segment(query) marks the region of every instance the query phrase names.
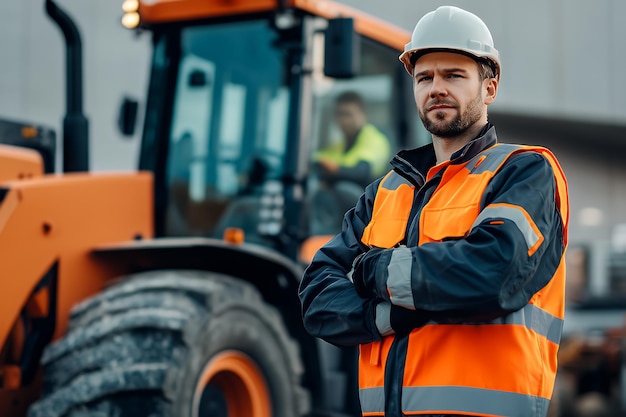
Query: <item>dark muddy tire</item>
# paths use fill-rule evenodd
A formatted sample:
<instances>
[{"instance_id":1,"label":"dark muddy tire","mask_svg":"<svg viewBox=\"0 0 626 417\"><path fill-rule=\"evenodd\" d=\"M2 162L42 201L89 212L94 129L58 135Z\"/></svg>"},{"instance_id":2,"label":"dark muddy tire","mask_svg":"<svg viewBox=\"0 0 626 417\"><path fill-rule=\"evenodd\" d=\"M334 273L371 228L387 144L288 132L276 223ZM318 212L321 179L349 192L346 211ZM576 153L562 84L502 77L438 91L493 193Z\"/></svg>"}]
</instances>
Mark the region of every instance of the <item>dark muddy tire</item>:
<instances>
[{"instance_id":1,"label":"dark muddy tire","mask_svg":"<svg viewBox=\"0 0 626 417\"><path fill-rule=\"evenodd\" d=\"M255 288L242 281L221 275L196 271L153 271L132 276L73 308L67 335L47 348L42 359L44 381L42 398L29 408L29 417L58 417L101 416L112 417L145 416L173 417L200 416L224 417L255 416L295 417L304 415L309 410L308 393L301 386L302 367L297 345L289 336L277 311L263 302Z\"/></svg>"},{"instance_id":2,"label":"dark muddy tire","mask_svg":"<svg viewBox=\"0 0 626 417\"><path fill-rule=\"evenodd\" d=\"M171 374L172 378L169 382L174 403L175 416L196 417L202 416L223 417L241 417L245 416L264 417L286 417L303 415L308 409L307 394L299 385L297 376L303 371L297 359L298 352L282 330L281 319L274 310L269 310L256 300L225 300L198 329L197 333L189 340L190 348L188 359L179 373Z\"/></svg>"}]
</instances>

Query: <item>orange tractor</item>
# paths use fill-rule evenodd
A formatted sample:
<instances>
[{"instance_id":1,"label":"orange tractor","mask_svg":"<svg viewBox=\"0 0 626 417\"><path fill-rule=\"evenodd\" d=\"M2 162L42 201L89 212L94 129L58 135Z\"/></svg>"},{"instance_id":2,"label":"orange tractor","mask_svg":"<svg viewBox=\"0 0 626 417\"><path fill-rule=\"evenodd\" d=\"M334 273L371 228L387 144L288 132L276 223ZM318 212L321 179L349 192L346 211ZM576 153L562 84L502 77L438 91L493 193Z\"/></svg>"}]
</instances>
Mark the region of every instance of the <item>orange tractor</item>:
<instances>
[{"instance_id":1,"label":"orange tractor","mask_svg":"<svg viewBox=\"0 0 626 417\"><path fill-rule=\"evenodd\" d=\"M190 416L237 417L358 416L354 349L332 346L309 336L302 327L297 287L311 254L341 226L328 227L321 217L342 218L329 199L317 198L323 191L311 167L312 154L333 136L333 99L345 90L358 90L366 99L370 121L386 134L394 147L412 147L429 138L418 129L409 80L397 58L410 34L344 6L325 0L160 0L123 2L124 24L152 39L153 51L138 170L127 173L88 172L87 120L82 113L80 34L68 14L47 0L47 12L63 31L67 46L67 112L63 125L63 173L54 174L54 147L41 128L14 124L10 133L0 134L0 170L0 415L5 416ZM134 130L137 102L128 99L121 108L120 125L127 134Z\"/></svg>"}]
</instances>

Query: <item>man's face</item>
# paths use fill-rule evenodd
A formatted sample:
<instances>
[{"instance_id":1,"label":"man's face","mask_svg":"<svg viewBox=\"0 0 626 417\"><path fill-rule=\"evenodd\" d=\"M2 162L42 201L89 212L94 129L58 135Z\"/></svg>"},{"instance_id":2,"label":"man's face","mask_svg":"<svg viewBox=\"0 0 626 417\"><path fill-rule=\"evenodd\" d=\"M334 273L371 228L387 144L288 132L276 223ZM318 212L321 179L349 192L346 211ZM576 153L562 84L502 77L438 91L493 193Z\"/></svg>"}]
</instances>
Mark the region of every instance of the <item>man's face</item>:
<instances>
[{"instance_id":1,"label":"man's face","mask_svg":"<svg viewBox=\"0 0 626 417\"><path fill-rule=\"evenodd\" d=\"M487 105L491 103L495 97L495 89L492 96L488 91L489 80L481 81L478 70L478 63L471 58L461 54L445 52L434 52L423 55L416 61L413 72L414 78L414 96L419 115L426 129L434 135L443 138L454 138L460 136L470 127L478 123L487 123Z\"/></svg>"},{"instance_id":2,"label":"man's face","mask_svg":"<svg viewBox=\"0 0 626 417\"><path fill-rule=\"evenodd\" d=\"M347 102L342 103L337 103L335 111L335 118L338 125L346 137L351 137L356 135L366 122L366 117L363 110L361 108L357 103Z\"/></svg>"}]
</instances>

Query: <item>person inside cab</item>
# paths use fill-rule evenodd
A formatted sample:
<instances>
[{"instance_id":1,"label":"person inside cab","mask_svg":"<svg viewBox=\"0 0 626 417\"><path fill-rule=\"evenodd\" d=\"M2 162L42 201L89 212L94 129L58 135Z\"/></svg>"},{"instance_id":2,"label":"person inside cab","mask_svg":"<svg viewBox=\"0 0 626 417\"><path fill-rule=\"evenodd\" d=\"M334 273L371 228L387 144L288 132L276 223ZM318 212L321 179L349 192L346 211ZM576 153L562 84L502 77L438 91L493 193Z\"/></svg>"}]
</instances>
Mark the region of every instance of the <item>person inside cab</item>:
<instances>
[{"instance_id":1,"label":"person inside cab","mask_svg":"<svg viewBox=\"0 0 626 417\"><path fill-rule=\"evenodd\" d=\"M342 137L316 153L314 157L314 171L317 175L319 189L313 195L312 229L315 234L334 234L340 230L343 214L352 207L364 191L366 185L386 172L391 155L391 147L387 137L367 119L365 101L361 95L353 91L346 91L337 96L334 103L334 116Z\"/></svg>"},{"instance_id":2,"label":"person inside cab","mask_svg":"<svg viewBox=\"0 0 626 417\"><path fill-rule=\"evenodd\" d=\"M318 151L315 156L315 162L316 170L322 182L331 185L341 181L346 181L358 184L363 188L372 181L386 172L388 162L390 158L390 147L388 138L372 124L367 119L365 102L361 95L353 91L342 92L336 99L334 113L336 122L343 135L341 139L335 141L329 146Z\"/></svg>"}]
</instances>

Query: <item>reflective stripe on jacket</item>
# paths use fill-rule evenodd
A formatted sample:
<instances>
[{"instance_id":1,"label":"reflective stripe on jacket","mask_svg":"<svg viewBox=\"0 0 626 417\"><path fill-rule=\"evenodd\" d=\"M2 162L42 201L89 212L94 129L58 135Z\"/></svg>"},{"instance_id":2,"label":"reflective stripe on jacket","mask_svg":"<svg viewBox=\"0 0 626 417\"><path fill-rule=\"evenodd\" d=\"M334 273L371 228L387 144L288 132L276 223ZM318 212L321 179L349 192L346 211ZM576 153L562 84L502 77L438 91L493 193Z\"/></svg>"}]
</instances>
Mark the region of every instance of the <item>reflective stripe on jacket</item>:
<instances>
[{"instance_id":1,"label":"reflective stripe on jacket","mask_svg":"<svg viewBox=\"0 0 626 417\"><path fill-rule=\"evenodd\" d=\"M448 413L487 416L545 416L552 393L557 367L557 355L564 314L564 291L565 279L564 256L567 239L568 203L566 180L554 155L545 148L503 144L495 144L463 163L438 165L429 171L426 182L439 174L440 182L421 208L413 207L418 187L394 170L388 173L379 184L373 204L371 218L360 239L366 246L392 249L383 268L387 278L388 301L393 305L417 311L443 309L455 310L453 305L437 307L434 303L420 301L420 276L437 276L436 264L444 276L446 264L422 263L407 240L407 230L416 227L417 246L424 248L433 243L430 256L436 256L436 244L464 240L492 246L494 261L499 256L498 245L523 245L527 259L521 259L515 267L522 269L529 265L527 272L512 274L505 294L500 294L498 302L503 308L502 314L480 320L465 321L463 310L459 308L457 320L448 315L440 320L431 311L424 325L403 336L387 335L382 340L360 345L359 381L362 410L364 416L382 416L390 408L386 393L399 393L401 412L407 415ZM549 238L561 240L547 244L541 228L550 220L534 218L523 206L510 201L492 201L486 190L503 165L515 155L529 152L538 153L549 162L554 175L556 212L562 222L562 235ZM456 255L466 257L459 261L473 265L474 270L485 269L485 276L498 273L507 276L507 270L489 271L490 264L482 258L473 259L471 253L460 250ZM549 271L543 278L533 279L536 268ZM544 256L547 249L551 262L527 261ZM534 189L523 189L524 183L518 193L533 193ZM480 297L481 283L476 283L476 297ZM437 282L431 279L424 286ZM471 290L471 283L463 283ZM518 306L523 297L524 306Z\"/></svg>"}]
</instances>

